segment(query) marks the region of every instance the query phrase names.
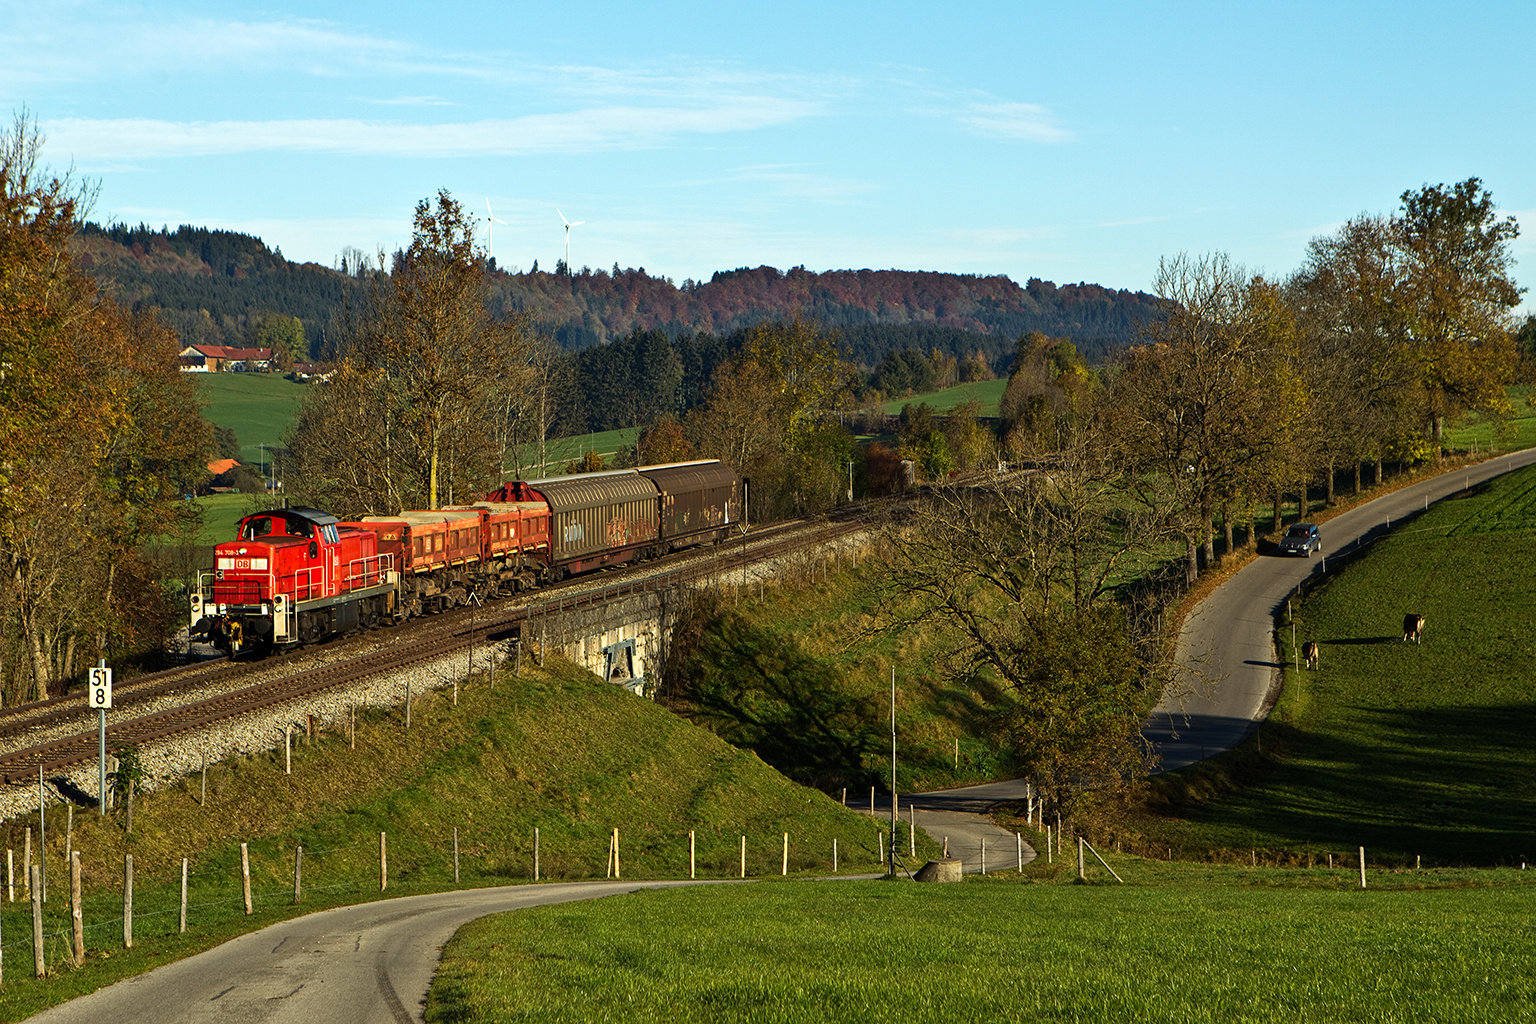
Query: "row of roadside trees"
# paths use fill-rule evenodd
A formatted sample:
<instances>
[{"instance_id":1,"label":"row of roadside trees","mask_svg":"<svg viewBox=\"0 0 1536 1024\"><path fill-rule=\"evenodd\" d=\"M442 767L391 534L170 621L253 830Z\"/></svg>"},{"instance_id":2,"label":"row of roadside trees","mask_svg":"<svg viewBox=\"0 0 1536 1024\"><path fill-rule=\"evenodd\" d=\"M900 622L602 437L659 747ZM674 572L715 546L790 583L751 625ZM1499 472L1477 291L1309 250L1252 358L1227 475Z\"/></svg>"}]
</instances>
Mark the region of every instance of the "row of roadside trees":
<instances>
[{"instance_id":1,"label":"row of roadside trees","mask_svg":"<svg viewBox=\"0 0 1536 1024\"><path fill-rule=\"evenodd\" d=\"M884 622L898 633L935 622L949 676L978 693L1004 693L994 708L1023 769L1068 817L1086 789L1117 793L1151 767L1138 727L1149 707L1177 680L1167 668L1163 608L1175 588L1152 587L1169 544L1182 545L1186 583L1216 560L1218 524L1230 552L1240 531L1255 544L1260 507L1273 501L1272 527L1281 526L1284 496L1295 493L1302 515L1318 482L1327 502L1341 469L1360 488L1363 467L1380 483L1383 463L1440 458L1445 420L1473 411L1498 419L1510 411L1505 389L1517 363L1512 312L1521 293L1510 278L1515 221L1497 216L1488 191L1473 179L1406 192L1396 215L1359 217L1310 245L1304 267L1283 281L1247 273L1222 254L1162 260L1155 287L1165 311L1117 366L1090 371L1062 339L1024 338L1003 400L1000 451L1027 470L991 483L938 486L892 529Z\"/></svg>"}]
</instances>

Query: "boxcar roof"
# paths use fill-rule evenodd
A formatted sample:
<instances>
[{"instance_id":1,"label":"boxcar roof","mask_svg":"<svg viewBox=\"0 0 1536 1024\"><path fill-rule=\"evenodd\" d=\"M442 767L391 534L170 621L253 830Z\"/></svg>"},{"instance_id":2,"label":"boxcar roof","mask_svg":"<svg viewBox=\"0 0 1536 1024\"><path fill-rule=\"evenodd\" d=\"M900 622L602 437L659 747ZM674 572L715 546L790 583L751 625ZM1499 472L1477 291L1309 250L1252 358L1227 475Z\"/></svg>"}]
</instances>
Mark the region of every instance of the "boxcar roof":
<instances>
[{"instance_id":1,"label":"boxcar roof","mask_svg":"<svg viewBox=\"0 0 1536 1024\"><path fill-rule=\"evenodd\" d=\"M619 474L580 474L557 478L542 482L530 482L545 498L552 512L557 513L640 499L655 501L658 490L649 479L632 470Z\"/></svg>"},{"instance_id":2,"label":"boxcar roof","mask_svg":"<svg viewBox=\"0 0 1536 1024\"><path fill-rule=\"evenodd\" d=\"M730 466L718 461L713 462L641 468L639 473L653 481L663 494L685 493L732 486L736 479L736 474Z\"/></svg>"}]
</instances>

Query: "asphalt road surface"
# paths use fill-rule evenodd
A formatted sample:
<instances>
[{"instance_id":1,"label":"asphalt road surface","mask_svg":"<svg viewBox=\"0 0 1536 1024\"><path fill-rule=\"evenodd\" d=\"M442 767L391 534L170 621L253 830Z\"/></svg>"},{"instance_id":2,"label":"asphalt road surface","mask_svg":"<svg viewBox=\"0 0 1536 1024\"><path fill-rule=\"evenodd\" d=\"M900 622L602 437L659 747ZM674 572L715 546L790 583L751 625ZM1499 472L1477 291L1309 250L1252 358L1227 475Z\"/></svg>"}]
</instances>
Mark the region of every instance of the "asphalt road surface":
<instances>
[{"instance_id":1,"label":"asphalt road surface","mask_svg":"<svg viewBox=\"0 0 1536 1024\"><path fill-rule=\"evenodd\" d=\"M1196 607L1185 621L1176 646L1176 663L1190 673L1185 693L1166 696L1143 727L1143 735L1159 750L1162 771L1184 767L1243 742L1266 712L1281 675L1274 635L1277 616L1299 582L1325 573L1328 560L1350 555L1396 527L1411 528L1411 520L1431 503L1515 469L1536 463L1536 449L1529 449L1422 480L1338 515L1320 525L1322 550L1308 558L1267 555L1253 560ZM1421 609L1393 606L1380 609L1383 636L1400 631L1403 615Z\"/></svg>"},{"instance_id":2,"label":"asphalt road surface","mask_svg":"<svg viewBox=\"0 0 1536 1024\"><path fill-rule=\"evenodd\" d=\"M199 954L82 996L30 1018L43 1024L163 1024L168 1021L275 1022L342 1024L409 1024L422 1021L427 991L440 960L442 945L465 923L485 915L529 907L679 885L720 883L614 881L525 885L415 896L325 911L273 925Z\"/></svg>"}]
</instances>

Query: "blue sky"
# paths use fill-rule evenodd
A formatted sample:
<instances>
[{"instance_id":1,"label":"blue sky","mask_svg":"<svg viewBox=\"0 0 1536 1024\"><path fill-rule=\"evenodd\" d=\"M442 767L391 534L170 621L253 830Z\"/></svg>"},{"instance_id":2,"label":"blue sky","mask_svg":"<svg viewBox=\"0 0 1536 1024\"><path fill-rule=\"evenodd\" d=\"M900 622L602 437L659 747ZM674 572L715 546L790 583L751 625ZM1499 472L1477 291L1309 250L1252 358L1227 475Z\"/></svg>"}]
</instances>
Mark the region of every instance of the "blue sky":
<instances>
[{"instance_id":1,"label":"blue sky","mask_svg":"<svg viewBox=\"0 0 1536 1024\"><path fill-rule=\"evenodd\" d=\"M444 187L479 214L495 209L494 251L503 266L551 268L562 252L561 210L572 222L573 265L641 267L679 282L740 266L925 269L1147 288L1162 254L1223 250L1249 268L1279 276L1299 266L1307 241L1361 212L1391 212L1405 189L1478 175L1526 229L1516 248L1520 283L1536 287L1536 73L1536 3L1034 3L945 5L885 3L439 5L317 2L275 5L0 1L0 103L41 121L50 162L100 179L97 219L221 227L255 233L289 257L332 264L343 247L394 249L408 241L413 204Z\"/></svg>"}]
</instances>

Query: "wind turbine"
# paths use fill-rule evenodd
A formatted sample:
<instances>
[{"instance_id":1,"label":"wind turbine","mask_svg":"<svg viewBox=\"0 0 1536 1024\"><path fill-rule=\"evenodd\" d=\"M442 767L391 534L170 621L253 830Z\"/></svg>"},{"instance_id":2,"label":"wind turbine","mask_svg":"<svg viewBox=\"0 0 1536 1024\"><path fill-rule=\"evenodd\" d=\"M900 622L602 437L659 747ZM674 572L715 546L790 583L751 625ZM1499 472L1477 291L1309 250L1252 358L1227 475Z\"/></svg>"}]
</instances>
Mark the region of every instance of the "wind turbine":
<instances>
[{"instance_id":1,"label":"wind turbine","mask_svg":"<svg viewBox=\"0 0 1536 1024\"><path fill-rule=\"evenodd\" d=\"M486 197L486 202L488 214L488 255L491 260L494 260L493 224L500 223L505 226L506 222L495 217L493 212L488 197Z\"/></svg>"},{"instance_id":2,"label":"wind turbine","mask_svg":"<svg viewBox=\"0 0 1536 1024\"><path fill-rule=\"evenodd\" d=\"M565 265L567 274L571 273L569 242L571 228L586 223L581 221L575 222L570 222L566 220L561 212L557 208L557 212L565 226Z\"/></svg>"}]
</instances>

